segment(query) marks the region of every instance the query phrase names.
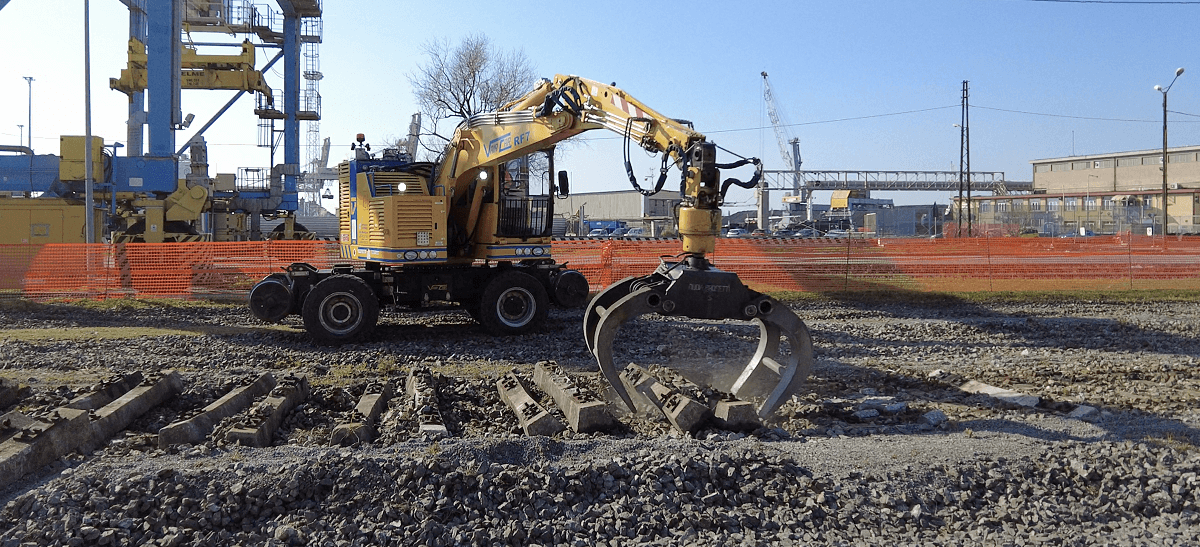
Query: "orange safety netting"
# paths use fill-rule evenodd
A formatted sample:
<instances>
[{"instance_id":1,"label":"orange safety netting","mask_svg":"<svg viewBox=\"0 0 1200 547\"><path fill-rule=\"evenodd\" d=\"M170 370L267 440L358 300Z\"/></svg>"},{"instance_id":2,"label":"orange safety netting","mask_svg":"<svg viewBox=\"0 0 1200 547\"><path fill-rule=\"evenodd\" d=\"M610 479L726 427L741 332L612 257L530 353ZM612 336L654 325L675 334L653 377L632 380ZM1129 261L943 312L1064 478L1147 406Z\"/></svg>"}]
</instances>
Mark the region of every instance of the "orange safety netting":
<instances>
[{"instance_id":1,"label":"orange safety netting","mask_svg":"<svg viewBox=\"0 0 1200 547\"><path fill-rule=\"evenodd\" d=\"M717 267L737 273L744 282L760 291L790 290L815 292L884 289L956 292L993 291L1200 289L1200 238L1170 238L1123 235L1114 237L1060 238L846 239L721 239L710 258ZM112 298L117 297L245 298L256 281L294 262L306 262L320 269L348 261L339 258L337 243L318 240L218 243L0 245L0 295L41 298L54 297ZM662 257L676 256L681 248L677 240L577 240L553 242L554 257L585 274L595 292L624 278L651 273Z\"/></svg>"}]
</instances>

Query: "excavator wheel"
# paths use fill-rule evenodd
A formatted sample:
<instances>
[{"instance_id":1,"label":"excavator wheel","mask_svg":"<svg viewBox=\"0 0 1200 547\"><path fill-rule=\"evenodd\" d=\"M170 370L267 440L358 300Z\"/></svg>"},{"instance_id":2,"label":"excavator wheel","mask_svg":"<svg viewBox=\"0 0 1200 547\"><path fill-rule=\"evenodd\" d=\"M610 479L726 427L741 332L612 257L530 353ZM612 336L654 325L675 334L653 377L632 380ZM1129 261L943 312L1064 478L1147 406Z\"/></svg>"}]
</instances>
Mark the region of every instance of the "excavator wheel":
<instances>
[{"instance_id":1,"label":"excavator wheel","mask_svg":"<svg viewBox=\"0 0 1200 547\"><path fill-rule=\"evenodd\" d=\"M317 283L306 296L302 309L302 316L306 330L315 341L324 344L339 344L357 341L371 332L377 323L379 310L379 304L376 296L368 284L356 276L339 274L331 276Z\"/></svg>"},{"instance_id":2,"label":"excavator wheel","mask_svg":"<svg viewBox=\"0 0 1200 547\"><path fill-rule=\"evenodd\" d=\"M491 280L483 291L477 318L487 331L500 335L510 335L524 333L543 325L548 313L549 299L545 289L539 281L531 275L518 271L508 271L498 275Z\"/></svg>"}]
</instances>

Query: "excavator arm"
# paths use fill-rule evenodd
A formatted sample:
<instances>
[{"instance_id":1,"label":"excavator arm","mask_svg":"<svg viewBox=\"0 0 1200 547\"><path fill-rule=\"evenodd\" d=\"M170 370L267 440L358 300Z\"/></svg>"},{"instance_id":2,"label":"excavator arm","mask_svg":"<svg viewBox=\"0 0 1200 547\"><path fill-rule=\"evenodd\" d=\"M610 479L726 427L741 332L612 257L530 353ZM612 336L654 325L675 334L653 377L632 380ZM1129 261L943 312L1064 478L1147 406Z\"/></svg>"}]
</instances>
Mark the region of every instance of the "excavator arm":
<instances>
[{"instance_id":1,"label":"excavator arm","mask_svg":"<svg viewBox=\"0 0 1200 547\"><path fill-rule=\"evenodd\" d=\"M469 192L478 168L496 165L536 150L548 148L561 141L589 130L605 129L621 134L626 140L626 152L632 142L649 152L663 154L663 163L654 189L644 189L639 185L626 153L625 166L631 185L644 194L651 195L662 189L667 179L668 168L673 164L680 172L680 194L683 202L679 212L679 231L683 240L683 251L701 256L712 251L721 225L721 206L730 185L753 189L761 178L761 163L756 158L743 158L728 164L716 164L716 146L684 122L664 116L615 86L576 76L557 75L553 80L542 80L531 92L493 112L477 114L459 125L445 155L439 183L453 196ZM733 178L719 181L720 170L754 164L756 169L752 178L745 182Z\"/></svg>"},{"instance_id":2,"label":"excavator arm","mask_svg":"<svg viewBox=\"0 0 1200 547\"><path fill-rule=\"evenodd\" d=\"M744 399L762 401L757 413L764 418L772 414L800 388L812 367L813 357L810 336L804 323L785 305L742 284L736 274L716 269L705 256L714 250L721 224L721 206L730 185L753 188L761 178L760 160L746 157L726 164L716 162L717 146L684 122L664 116L616 87L576 76L557 75L553 80L542 80L533 91L495 111L473 116L459 125L443 159L438 181L451 196L471 195L472 206L466 224L473 229L477 218L481 171L590 130L605 129L621 134L625 140L625 166L632 186L648 196L664 186L670 166L680 171L679 187L682 201L677 215L683 250L676 260L664 260L652 274L624 279L598 294L587 308L584 323L585 341L613 389L631 411L634 403L613 361L612 348L620 326L646 313L706 320L739 320L757 323L761 335L754 357L740 372L728 376L733 384L714 387ZM653 189L639 186L627 155L631 143L662 156L662 168ZM747 181L720 178L720 171L753 164L756 173Z\"/></svg>"}]
</instances>

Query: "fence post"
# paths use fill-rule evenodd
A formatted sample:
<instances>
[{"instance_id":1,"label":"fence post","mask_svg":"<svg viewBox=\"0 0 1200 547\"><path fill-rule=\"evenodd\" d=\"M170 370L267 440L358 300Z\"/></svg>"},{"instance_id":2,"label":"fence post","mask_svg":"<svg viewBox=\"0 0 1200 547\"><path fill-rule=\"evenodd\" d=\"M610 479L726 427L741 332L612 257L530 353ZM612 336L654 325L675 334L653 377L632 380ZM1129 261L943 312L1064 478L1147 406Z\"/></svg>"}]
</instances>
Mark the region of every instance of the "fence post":
<instances>
[{"instance_id":1,"label":"fence post","mask_svg":"<svg viewBox=\"0 0 1200 547\"><path fill-rule=\"evenodd\" d=\"M985 232L986 249L987 261L988 265L989 289L994 292L994 267L990 251L990 243L991 239L990 235L990 231Z\"/></svg>"},{"instance_id":2,"label":"fence post","mask_svg":"<svg viewBox=\"0 0 1200 547\"><path fill-rule=\"evenodd\" d=\"M1130 291L1134 289L1132 254L1132 248L1134 239L1133 237L1132 228L1131 228L1127 242L1127 260Z\"/></svg>"},{"instance_id":3,"label":"fence post","mask_svg":"<svg viewBox=\"0 0 1200 547\"><path fill-rule=\"evenodd\" d=\"M613 250L614 240L609 240L602 244L600 256L600 263L601 283L603 287L607 287L613 284L615 277L612 270L613 264Z\"/></svg>"},{"instance_id":4,"label":"fence post","mask_svg":"<svg viewBox=\"0 0 1200 547\"><path fill-rule=\"evenodd\" d=\"M850 264L851 262L851 246L852 232L847 232L846 241L847 241L846 250L845 273L843 291L848 291L848 287L851 268Z\"/></svg>"}]
</instances>

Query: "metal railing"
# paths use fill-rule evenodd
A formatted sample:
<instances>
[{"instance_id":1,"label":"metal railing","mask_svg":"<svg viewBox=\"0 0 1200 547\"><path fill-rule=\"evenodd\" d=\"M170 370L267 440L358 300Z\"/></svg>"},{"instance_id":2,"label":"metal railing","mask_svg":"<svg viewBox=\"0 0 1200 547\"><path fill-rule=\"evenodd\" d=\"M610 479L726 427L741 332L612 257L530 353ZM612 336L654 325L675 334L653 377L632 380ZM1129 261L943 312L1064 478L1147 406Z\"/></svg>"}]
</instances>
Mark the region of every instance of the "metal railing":
<instances>
[{"instance_id":1,"label":"metal railing","mask_svg":"<svg viewBox=\"0 0 1200 547\"><path fill-rule=\"evenodd\" d=\"M502 199L500 203L500 215L497 235L503 237L537 237L549 233L550 212L550 196L532 196L528 198L518 198Z\"/></svg>"}]
</instances>

